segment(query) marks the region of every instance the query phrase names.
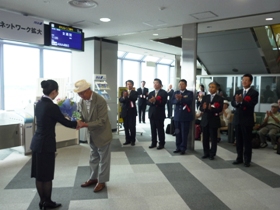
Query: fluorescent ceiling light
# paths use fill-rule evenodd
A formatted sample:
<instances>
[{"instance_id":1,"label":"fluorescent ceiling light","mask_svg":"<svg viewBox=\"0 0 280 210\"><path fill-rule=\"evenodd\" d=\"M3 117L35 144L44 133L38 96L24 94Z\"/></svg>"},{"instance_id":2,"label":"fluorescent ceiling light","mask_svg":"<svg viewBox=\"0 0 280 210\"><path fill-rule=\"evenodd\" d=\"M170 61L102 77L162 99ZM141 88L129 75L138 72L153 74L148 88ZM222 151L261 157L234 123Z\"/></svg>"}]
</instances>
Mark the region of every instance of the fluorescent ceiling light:
<instances>
[{"instance_id":1,"label":"fluorescent ceiling light","mask_svg":"<svg viewBox=\"0 0 280 210\"><path fill-rule=\"evenodd\" d=\"M154 33L153 36L158 36L158 34L156 33Z\"/></svg>"},{"instance_id":2,"label":"fluorescent ceiling light","mask_svg":"<svg viewBox=\"0 0 280 210\"><path fill-rule=\"evenodd\" d=\"M108 18L100 18L100 21L105 22L109 22L112 21Z\"/></svg>"},{"instance_id":3,"label":"fluorescent ceiling light","mask_svg":"<svg viewBox=\"0 0 280 210\"><path fill-rule=\"evenodd\" d=\"M267 18L264 20L269 21L273 20L273 18Z\"/></svg>"}]
</instances>

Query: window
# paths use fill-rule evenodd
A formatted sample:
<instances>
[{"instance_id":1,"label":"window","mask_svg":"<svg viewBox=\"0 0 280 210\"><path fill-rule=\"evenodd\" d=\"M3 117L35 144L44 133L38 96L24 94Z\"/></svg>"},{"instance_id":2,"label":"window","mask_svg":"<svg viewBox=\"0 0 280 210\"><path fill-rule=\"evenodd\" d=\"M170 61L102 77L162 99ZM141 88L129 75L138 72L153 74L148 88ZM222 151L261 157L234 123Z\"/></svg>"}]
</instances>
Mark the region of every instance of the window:
<instances>
[{"instance_id":1,"label":"window","mask_svg":"<svg viewBox=\"0 0 280 210\"><path fill-rule=\"evenodd\" d=\"M260 95L260 103L267 103L271 104L272 103L276 103L277 101L280 97L280 77L266 77L262 76L261 78Z\"/></svg>"},{"instance_id":2,"label":"window","mask_svg":"<svg viewBox=\"0 0 280 210\"><path fill-rule=\"evenodd\" d=\"M169 66L165 65L162 65L158 64L157 67L157 78L161 80L162 82L163 87L161 88L166 89L167 89L169 84L170 84L169 70Z\"/></svg>"},{"instance_id":3,"label":"window","mask_svg":"<svg viewBox=\"0 0 280 210\"><path fill-rule=\"evenodd\" d=\"M144 61L147 61L156 62L160 59L158 57L148 56L147 55L144 59Z\"/></svg>"},{"instance_id":4,"label":"window","mask_svg":"<svg viewBox=\"0 0 280 210\"><path fill-rule=\"evenodd\" d=\"M124 60L123 63L123 70L122 83L122 87L125 87L125 82L128 80L133 80L135 89L137 89L138 88L140 83L139 78L139 71L140 63L136 61L132 61Z\"/></svg>"},{"instance_id":5,"label":"window","mask_svg":"<svg viewBox=\"0 0 280 210\"><path fill-rule=\"evenodd\" d=\"M71 73L71 64L72 66L71 57L71 52L60 51L48 50L43 50L43 65L44 73L43 77L48 79L57 78L69 78Z\"/></svg>"},{"instance_id":6,"label":"window","mask_svg":"<svg viewBox=\"0 0 280 210\"><path fill-rule=\"evenodd\" d=\"M153 81L156 77L155 76L155 67L151 67L146 65L147 64L143 62L142 65L141 80L146 82L146 87L150 90L148 91L152 91L154 89L153 85Z\"/></svg>"},{"instance_id":7,"label":"window","mask_svg":"<svg viewBox=\"0 0 280 210\"><path fill-rule=\"evenodd\" d=\"M29 104L33 104L36 98L37 80L39 78L40 60L40 56L39 49L35 48L19 46L4 44L3 47L4 81L4 109L8 110L21 109L25 108Z\"/></svg>"},{"instance_id":8,"label":"window","mask_svg":"<svg viewBox=\"0 0 280 210\"><path fill-rule=\"evenodd\" d=\"M140 60L144 57L143 55L139 54L132 53L128 53L125 57L125 59Z\"/></svg>"}]
</instances>

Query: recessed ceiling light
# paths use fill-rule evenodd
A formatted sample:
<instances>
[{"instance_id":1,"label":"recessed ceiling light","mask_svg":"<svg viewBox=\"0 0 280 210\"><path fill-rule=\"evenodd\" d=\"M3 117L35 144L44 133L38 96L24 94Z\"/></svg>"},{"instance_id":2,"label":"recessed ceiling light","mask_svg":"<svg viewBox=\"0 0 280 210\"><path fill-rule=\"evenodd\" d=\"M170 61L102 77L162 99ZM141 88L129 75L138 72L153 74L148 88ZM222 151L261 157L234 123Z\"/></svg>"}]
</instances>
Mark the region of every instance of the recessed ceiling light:
<instances>
[{"instance_id":1,"label":"recessed ceiling light","mask_svg":"<svg viewBox=\"0 0 280 210\"><path fill-rule=\"evenodd\" d=\"M269 21L273 20L273 18L267 18L264 20Z\"/></svg>"},{"instance_id":2,"label":"recessed ceiling light","mask_svg":"<svg viewBox=\"0 0 280 210\"><path fill-rule=\"evenodd\" d=\"M97 7L98 4L95 1L91 0L72 0L68 2L71 6L81 8L93 8Z\"/></svg>"},{"instance_id":3,"label":"recessed ceiling light","mask_svg":"<svg viewBox=\"0 0 280 210\"><path fill-rule=\"evenodd\" d=\"M158 34L156 33L154 33L153 36L158 36Z\"/></svg>"},{"instance_id":4,"label":"recessed ceiling light","mask_svg":"<svg viewBox=\"0 0 280 210\"><path fill-rule=\"evenodd\" d=\"M112 21L108 18L100 18L100 21L105 22L109 22Z\"/></svg>"}]
</instances>

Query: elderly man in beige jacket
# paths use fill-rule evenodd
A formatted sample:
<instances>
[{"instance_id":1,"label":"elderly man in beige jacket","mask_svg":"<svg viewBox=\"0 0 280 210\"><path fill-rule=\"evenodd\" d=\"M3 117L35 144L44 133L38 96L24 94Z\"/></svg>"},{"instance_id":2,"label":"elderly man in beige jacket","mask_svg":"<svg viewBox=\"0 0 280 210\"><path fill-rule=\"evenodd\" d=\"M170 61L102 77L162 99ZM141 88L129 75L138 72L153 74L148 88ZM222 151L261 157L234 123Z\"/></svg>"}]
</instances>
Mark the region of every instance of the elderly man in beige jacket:
<instances>
[{"instance_id":1,"label":"elderly man in beige jacket","mask_svg":"<svg viewBox=\"0 0 280 210\"><path fill-rule=\"evenodd\" d=\"M105 188L105 182L109 181L110 169L110 146L112 139L112 134L111 127L108 116L108 111L107 104L104 98L91 90L90 85L86 80L80 80L75 83L75 87L74 91L82 98L79 104L79 109L81 113L82 120L88 129L89 142L91 150L89 164L90 162L91 174L89 178L81 187L87 187L95 184L94 192L98 192Z\"/></svg>"}]
</instances>

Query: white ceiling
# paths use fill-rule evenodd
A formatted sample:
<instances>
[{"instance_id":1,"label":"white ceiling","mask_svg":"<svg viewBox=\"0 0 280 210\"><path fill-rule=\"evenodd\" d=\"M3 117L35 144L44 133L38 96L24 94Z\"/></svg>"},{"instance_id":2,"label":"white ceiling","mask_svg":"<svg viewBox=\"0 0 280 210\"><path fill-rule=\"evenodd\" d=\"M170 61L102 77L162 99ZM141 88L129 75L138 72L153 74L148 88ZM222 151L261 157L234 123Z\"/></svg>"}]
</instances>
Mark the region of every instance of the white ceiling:
<instances>
[{"instance_id":1,"label":"white ceiling","mask_svg":"<svg viewBox=\"0 0 280 210\"><path fill-rule=\"evenodd\" d=\"M264 25L280 24L280 0L96 0L98 7L86 9L72 7L68 3L69 0L0 0L0 9L16 12L27 15L44 19L46 22L51 21L74 26L84 29L85 37L102 37L119 42L119 50L127 51L160 57L174 58L174 55L181 55L181 49L171 46L152 41L150 40L179 36L182 34L182 25L194 23L198 23L198 33L203 33ZM107 16L111 21L107 23L100 22L99 19ZM265 21L265 17L272 17L275 19L269 22ZM154 33L160 34L157 37L153 36Z\"/></svg>"}]
</instances>

